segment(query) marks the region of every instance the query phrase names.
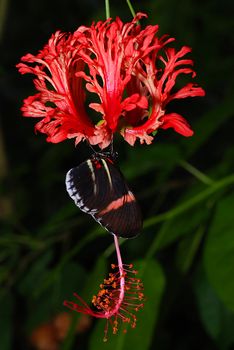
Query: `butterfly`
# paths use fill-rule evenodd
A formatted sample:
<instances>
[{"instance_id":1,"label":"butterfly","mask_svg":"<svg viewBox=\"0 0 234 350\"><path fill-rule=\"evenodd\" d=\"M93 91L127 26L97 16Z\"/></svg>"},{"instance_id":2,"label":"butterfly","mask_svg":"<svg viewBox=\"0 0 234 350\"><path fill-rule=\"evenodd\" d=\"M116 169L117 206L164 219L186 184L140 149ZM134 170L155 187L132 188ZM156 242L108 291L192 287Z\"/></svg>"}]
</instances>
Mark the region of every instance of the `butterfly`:
<instances>
[{"instance_id":1,"label":"butterfly","mask_svg":"<svg viewBox=\"0 0 234 350\"><path fill-rule=\"evenodd\" d=\"M91 215L95 220L109 232L120 237L128 238L132 238L138 235L142 229L143 222L140 208L122 173L115 163L116 155L112 152L94 153L92 157L79 165L69 170L66 175L66 188L68 193L78 207L84 212Z\"/></svg>"}]
</instances>

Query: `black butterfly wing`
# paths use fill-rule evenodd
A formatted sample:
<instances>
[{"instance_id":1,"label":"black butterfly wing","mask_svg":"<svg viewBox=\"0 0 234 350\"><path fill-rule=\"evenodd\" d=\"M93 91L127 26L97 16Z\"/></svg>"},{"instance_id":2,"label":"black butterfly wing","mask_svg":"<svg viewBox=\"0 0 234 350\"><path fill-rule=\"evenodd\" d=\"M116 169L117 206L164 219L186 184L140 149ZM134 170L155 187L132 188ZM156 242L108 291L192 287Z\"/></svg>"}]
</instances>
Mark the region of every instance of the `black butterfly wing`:
<instances>
[{"instance_id":1,"label":"black butterfly wing","mask_svg":"<svg viewBox=\"0 0 234 350\"><path fill-rule=\"evenodd\" d=\"M95 164L93 159L89 159L78 166L69 170L66 176L66 187L68 192L70 196L74 201L77 206L83 211L89 214L93 215L99 211L103 206L107 205L107 200L104 189L108 192L111 188L106 188L109 184L106 180L105 182L106 174L105 170L101 165Z\"/></svg>"},{"instance_id":2,"label":"black butterfly wing","mask_svg":"<svg viewBox=\"0 0 234 350\"><path fill-rule=\"evenodd\" d=\"M113 164L112 160L105 158L94 159L88 160L77 167L70 170L66 176L66 181L67 191L78 207L83 211L93 216L96 221L97 221L111 233L127 238L134 237L142 230L142 221L141 212L135 197L129 188L120 170Z\"/></svg>"},{"instance_id":3,"label":"black butterfly wing","mask_svg":"<svg viewBox=\"0 0 234 350\"><path fill-rule=\"evenodd\" d=\"M108 205L97 213L95 215L96 220L110 232L122 237L127 238L132 238L139 234L142 229L142 218L141 211L134 195L130 190L121 172L112 162L107 159L106 163L111 179L110 192L106 194L108 198Z\"/></svg>"}]
</instances>

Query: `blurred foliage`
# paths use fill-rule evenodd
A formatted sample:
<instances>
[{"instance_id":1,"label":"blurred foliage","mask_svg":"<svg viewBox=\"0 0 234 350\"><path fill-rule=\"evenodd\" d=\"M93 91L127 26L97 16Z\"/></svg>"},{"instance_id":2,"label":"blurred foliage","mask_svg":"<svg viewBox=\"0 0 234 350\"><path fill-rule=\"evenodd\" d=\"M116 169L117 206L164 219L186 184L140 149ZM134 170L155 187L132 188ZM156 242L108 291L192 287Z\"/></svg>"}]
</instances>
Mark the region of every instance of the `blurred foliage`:
<instances>
[{"instance_id":1,"label":"blurred foliage","mask_svg":"<svg viewBox=\"0 0 234 350\"><path fill-rule=\"evenodd\" d=\"M137 239L123 242L122 249L125 263L135 261L145 285L146 302L145 309L139 312L139 321L136 329L110 337L109 342L102 344L104 321L96 322L77 335L74 324L80 316L76 314L67 336L56 348L66 350L79 349L96 350L100 348L113 349L157 350L182 349L234 350L234 238L233 211L234 205L233 186L234 182L233 109L234 78L233 59L233 1L227 0L221 3L217 0L198 1L186 0L140 0L132 2L136 11L146 11L149 15L148 23L160 23L160 34L167 33L175 37L177 47L188 45L192 47L199 84L206 89L206 97L177 102L173 107L187 117L195 129L195 137L184 139L169 130L158 132L153 145L131 147L118 139L115 146L119 154L119 165L138 197L145 218L144 231ZM26 350L31 348L29 339L33 329L49 322L59 313L64 311L63 300L71 298L73 292L80 293L87 301L96 292L111 262L115 262L111 237L86 215L79 211L67 196L64 184L65 172L91 154L84 144L75 149L72 141L55 145L46 143L44 135L34 135L33 130L34 120L21 119L20 108L23 98L31 94L33 88L30 77L21 77L14 67L24 53L38 51L56 29L68 31L92 21L105 18L104 1L97 0L39 1L0 1L0 29L1 49L0 76L1 110L0 135L0 350ZM125 1L110 1L111 16L119 15L128 21L131 16Z\"/></svg>"}]
</instances>

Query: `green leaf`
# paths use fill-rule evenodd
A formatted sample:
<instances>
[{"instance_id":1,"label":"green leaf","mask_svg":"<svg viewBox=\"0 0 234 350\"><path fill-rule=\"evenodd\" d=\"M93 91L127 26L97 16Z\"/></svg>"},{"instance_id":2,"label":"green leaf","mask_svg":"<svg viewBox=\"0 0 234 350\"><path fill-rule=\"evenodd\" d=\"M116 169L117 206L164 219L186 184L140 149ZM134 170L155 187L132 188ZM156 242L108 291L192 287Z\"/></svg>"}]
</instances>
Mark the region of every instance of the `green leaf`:
<instances>
[{"instance_id":1,"label":"green leaf","mask_svg":"<svg viewBox=\"0 0 234 350\"><path fill-rule=\"evenodd\" d=\"M168 220L173 219L189 210L193 208L197 205L211 196L214 195L219 192L225 190L223 189L229 186L234 184L234 174L232 174L225 177L220 180L214 182L213 185L206 188L205 189L186 201L185 201L172 209L168 211L161 214L159 214L146 220L145 221L144 227L146 228L156 224L157 223Z\"/></svg>"},{"instance_id":2,"label":"green leaf","mask_svg":"<svg viewBox=\"0 0 234 350\"><path fill-rule=\"evenodd\" d=\"M209 213L205 204L201 205L201 206L193 208L193 210L190 210L174 219L170 220L166 231L163 236L163 239L159 242L158 250L163 248L174 242L179 239L183 236L188 235L198 229L199 225L207 219Z\"/></svg>"},{"instance_id":3,"label":"green leaf","mask_svg":"<svg viewBox=\"0 0 234 350\"><path fill-rule=\"evenodd\" d=\"M61 208L57 211L42 225L40 227L38 230L38 235L45 237L48 237L49 235L56 234L56 236L58 232L63 232L66 228L68 231L68 228L74 226L78 227L78 225L84 221L84 220L83 216L78 214L77 211L77 207L73 205L73 203L68 202L65 206ZM76 215L75 217L74 219L74 215Z\"/></svg>"},{"instance_id":4,"label":"green leaf","mask_svg":"<svg viewBox=\"0 0 234 350\"><path fill-rule=\"evenodd\" d=\"M160 169L160 172L172 167L178 162L181 157L180 152L177 145L171 144L162 144L158 143L157 145L153 146L147 150L147 157L146 154L146 149L142 148L138 148L136 152L130 152L129 150L127 161L121 164L121 168L124 169L124 174L127 179L130 180L148 173L154 169Z\"/></svg>"},{"instance_id":5,"label":"green leaf","mask_svg":"<svg viewBox=\"0 0 234 350\"><path fill-rule=\"evenodd\" d=\"M63 268L57 275L52 284L44 289L43 287L43 292L37 292L38 289L36 287L33 295L33 299L31 295L28 295L27 300L27 306L28 316L26 321L26 325L25 329L29 334L35 328L39 325L48 321L56 314L67 310L63 305L63 301L68 298L72 297L73 292L79 291L79 287L82 291L85 281L85 272L83 268L78 264L73 262L68 262ZM49 270L43 270L41 276L40 283L43 284L47 279L48 273L50 276ZM33 286L31 286L31 290L33 291Z\"/></svg>"},{"instance_id":6,"label":"green leaf","mask_svg":"<svg viewBox=\"0 0 234 350\"><path fill-rule=\"evenodd\" d=\"M216 212L212 223L210 229L205 246L204 255L204 262L207 275L212 285L215 289L218 295L225 304L227 308L234 311L234 222L233 218L234 198L232 194L223 199L218 203Z\"/></svg>"},{"instance_id":7,"label":"green leaf","mask_svg":"<svg viewBox=\"0 0 234 350\"><path fill-rule=\"evenodd\" d=\"M90 302L94 294L96 294L99 289L99 285L103 282L104 278L106 278L107 268L107 260L102 256L100 256L97 260L93 269L89 275L87 281L87 282L83 290L83 295L90 297Z\"/></svg>"},{"instance_id":8,"label":"green leaf","mask_svg":"<svg viewBox=\"0 0 234 350\"><path fill-rule=\"evenodd\" d=\"M111 328L109 325L109 337L107 343L103 344L103 334L106 320L102 320L98 321L90 340L90 350L103 350L104 347L107 350L127 350L131 349L138 350L145 350L149 349L154 332L155 324L158 317L161 299L164 290L165 280L161 267L156 261L152 259L153 260L139 261L134 264L134 266L139 267L139 276L142 280L144 284L145 295L146 299L144 308L137 313L137 324L136 329L132 329L129 326L126 334L120 329L116 335L111 335Z\"/></svg>"},{"instance_id":9,"label":"green leaf","mask_svg":"<svg viewBox=\"0 0 234 350\"><path fill-rule=\"evenodd\" d=\"M194 233L190 235L185 237L179 244L177 249L176 258L176 264L179 270L183 273L187 273L189 270L194 260L201 243L203 236L205 232L205 227L201 226Z\"/></svg>"},{"instance_id":10,"label":"green leaf","mask_svg":"<svg viewBox=\"0 0 234 350\"><path fill-rule=\"evenodd\" d=\"M219 345L219 349L230 349L230 345L234 343L234 335L233 331L234 327L234 313L228 310L218 297L214 290L207 279L204 269L199 268L196 274L195 283L195 290L200 317L206 331L215 341Z\"/></svg>"},{"instance_id":11,"label":"green leaf","mask_svg":"<svg viewBox=\"0 0 234 350\"><path fill-rule=\"evenodd\" d=\"M186 147L185 150L187 157L195 153L212 135L215 132L226 122L233 117L233 93L231 92L226 98L217 105L211 110L205 114L196 122L194 126L195 134L193 138L184 140L182 138L180 142ZM216 117L219 116L219 118Z\"/></svg>"},{"instance_id":12,"label":"green leaf","mask_svg":"<svg viewBox=\"0 0 234 350\"><path fill-rule=\"evenodd\" d=\"M35 261L24 276L18 286L18 288L21 294L30 298L31 299L36 297L38 289L36 287L41 285L43 283L44 275L47 270L48 265L52 259L53 258L53 254L52 250L50 250L40 256L40 258Z\"/></svg>"},{"instance_id":13,"label":"green leaf","mask_svg":"<svg viewBox=\"0 0 234 350\"><path fill-rule=\"evenodd\" d=\"M62 303L65 298L69 297L76 291L82 290L87 280L87 273L84 268L80 265L76 263L71 261L64 265L59 274L58 273L57 288L57 298L61 301L61 305Z\"/></svg>"},{"instance_id":14,"label":"green leaf","mask_svg":"<svg viewBox=\"0 0 234 350\"><path fill-rule=\"evenodd\" d=\"M107 264L106 259L105 259L101 256L97 261L93 270L89 275L89 277L85 285L82 289L78 290L77 289L77 294L82 295L87 303L88 304L90 303L93 295L97 293L100 284L106 276L106 268ZM75 339L75 331L77 323L77 321L81 314L73 312L73 320L67 336L64 342L61 347L61 350L71 350ZM72 299L72 294L71 297Z\"/></svg>"},{"instance_id":15,"label":"green leaf","mask_svg":"<svg viewBox=\"0 0 234 350\"><path fill-rule=\"evenodd\" d=\"M1 350L8 350L12 349L12 326L13 302L10 293L6 293L8 294L2 294L0 297L1 312L0 321L0 346Z\"/></svg>"}]
</instances>

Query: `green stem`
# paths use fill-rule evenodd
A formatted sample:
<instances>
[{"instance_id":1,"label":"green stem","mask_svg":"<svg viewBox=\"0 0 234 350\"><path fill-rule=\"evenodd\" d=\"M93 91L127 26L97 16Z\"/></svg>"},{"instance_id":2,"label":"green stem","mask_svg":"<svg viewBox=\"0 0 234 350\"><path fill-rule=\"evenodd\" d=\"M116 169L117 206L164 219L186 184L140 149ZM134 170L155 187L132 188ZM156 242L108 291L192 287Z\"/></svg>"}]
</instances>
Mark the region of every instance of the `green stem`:
<instances>
[{"instance_id":1,"label":"green stem","mask_svg":"<svg viewBox=\"0 0 234 350\"><path fill-rule=\"evenodd\" d=\"M127 2L127 4L133 17L137 16L136 15L136 14L130 1L131 0L126 0Z\"/></svg>"},{"instance_id":2,"label":"green stem","mask_svg":"<svg viewBox=\"0 0 234 350\"><path fill-rule=\"evenodd\" d=\"M196 178L202 182L207 185L211 185L214 184L214 180L213 180L199 170L189 163L183 160L182 159L179 163L179 165L183 167L183 168L189 172Z\"/></svg>"},{"instance_id":3,"label":"green stem","mask_svg":"<svg viewBox=\"0 0 234 350\"><path fill-rule=\"evenodd\" d=\"M110 18L110 9L109 0L105 0L105 7L106 19Z\"/></svg>"},{"instance_id":4,"label":"green stem","mask_svg":"<svg viewBox=\"0 0 234 350\"><path fill-rule=\"evenodd\" d=\"M185 275L189 270L193 262L195 256L197 252L204 234L205 233L205 229L202 225L201 228L200 226L195 234L195 235L190 243L190 246L187 252L183 263L182 270L182 271Z\"/></svg>"},{"instance_id":5,"label":"green stem","mask_svg":"<svg viewBox=\"0 0 234 350\"><path fill-rule=\"evenodd\" d=\"M147 228L164 221L172 219L178 216L182 213L186 211L196 205L210 196L221 189L226 187L234 183L234 175L230 175L220 180L215 182L208 188L207 188L188 200L174 208L166 212L153 217L145 221L144 228Z\"/></svg>"},{"instance_id":6,"label":"green stem","mask_svg":"<svg viewBox=\"0 0 234 350\"><path fill-rule=\"evenodd\" d=\"M27 247L28 247L33 250L37 250L45 248L46 246L45 242L42 241L37 239L32 238L30 235L9 235L4 237L4 236L0 238L0 246L9 246L20 245L24 245Z\"/></svg>"},{"instance_id":7,"label":"green stem","mask_svg":"<svg viewBox=\"0 0 234 350\"><path fill-rule=\"evenodd\" d=\"M163 240L165 235L168 231L167 231L170 224L171 224L170 220L168 220L161 228L159 232L155 238L150 246L149 250L147 251L146 258L145 260L149 260L154 256L155 252L159 249L161 241Z\"/></svg>"},{"instance_id":8,"label":"green stem","mask_svg":"<svg viewBox=\"0 0 234 350\"><path fill-rule=\"evenodd\" d=\"M161 214L149 219L145 221L144 228L148 228L158 223L165 221L161 228L159 232L152 243L146 255L146 259L152 258L156 251L160 248L161 242L162 242L170 224L171 224L171 220L196 205L210 196L221 189L226 187L234 183L234 175L230 175L216 182L211 186L185 202L173 209ZM107 259L114 251L114 246L115 245L111 244L104 253L104 255ZM120 245L127 241L123 239L120 241Z\"/></svg>"}]
</instances>

